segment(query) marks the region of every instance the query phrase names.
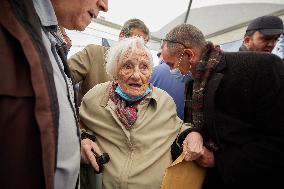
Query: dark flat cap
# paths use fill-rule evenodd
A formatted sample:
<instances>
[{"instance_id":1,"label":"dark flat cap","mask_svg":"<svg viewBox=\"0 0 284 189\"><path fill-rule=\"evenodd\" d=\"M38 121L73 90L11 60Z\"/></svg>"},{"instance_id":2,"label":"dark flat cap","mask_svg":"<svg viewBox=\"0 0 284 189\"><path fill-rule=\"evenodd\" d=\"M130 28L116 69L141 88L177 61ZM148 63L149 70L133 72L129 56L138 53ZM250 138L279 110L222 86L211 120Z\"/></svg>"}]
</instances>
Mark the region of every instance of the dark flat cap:
<instances>
[{"instance_id":1,"label":"dark flat cap","mask_svg":"<svg viewBox=\"0 0 284 189\"><path fill-rule=\"evenodd\" d=\"M275 16L261 16L263 17L259 17L250 22L246 31L258 31L265 35L279 35L284 33L283 22L279 17Z\"/></svg>"}]
</instances>

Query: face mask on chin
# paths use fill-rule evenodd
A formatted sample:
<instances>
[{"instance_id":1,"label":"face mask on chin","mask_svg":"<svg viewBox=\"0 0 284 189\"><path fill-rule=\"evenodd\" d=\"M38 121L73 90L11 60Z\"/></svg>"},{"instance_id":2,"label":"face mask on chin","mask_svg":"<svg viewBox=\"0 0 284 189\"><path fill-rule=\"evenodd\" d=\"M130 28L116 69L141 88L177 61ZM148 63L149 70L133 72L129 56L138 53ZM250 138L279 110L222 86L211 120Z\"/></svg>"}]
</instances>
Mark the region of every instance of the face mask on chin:
<instances>
[{"instance_id":1,"label":"face mask on chin","mask_svg":"<svg viewBox=\"0 0 284 189\"><path fill-rule=\"evenodd\" d=\"M190 72L186 74L182 74L180 70L178 69L180 68L176 68L171 70L170 69L171 75L172 75L178 80L179 80L184 83L190 82L192 79L193 81L192 76L191 72Z\"/></svg>"}]
</instances>

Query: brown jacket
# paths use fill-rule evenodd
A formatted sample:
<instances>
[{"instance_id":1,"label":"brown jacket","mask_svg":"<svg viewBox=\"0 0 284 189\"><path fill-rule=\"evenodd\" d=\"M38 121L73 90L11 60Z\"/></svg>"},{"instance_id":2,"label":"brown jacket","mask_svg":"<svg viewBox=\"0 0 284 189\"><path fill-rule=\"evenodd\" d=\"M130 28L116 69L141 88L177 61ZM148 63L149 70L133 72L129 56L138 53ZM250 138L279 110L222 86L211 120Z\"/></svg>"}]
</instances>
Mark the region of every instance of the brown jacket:
<instances>
[{"instance_id":1,"label":"brown jacket","mask_svg":"<svg viewBox=\"0 0 284 189\"><path fill-rule=\"evenodd\" d=\"M76 83L82 82L80 86L79 100L92 88L97 84L107 82L105 81L110 81L110 78L105 69L105 54L107 50L107 48L105 47L93 44L89 44L91 45L86 46L83 50L78 52L74 55L69 58L68 60L68 64Z\"/></svg>"},{"instance_id":2,"label":"brown jacket","mask_svg":"<svg viewBox=\"0 0 284 189\"><path fill-rule=\"evenodd\" d=\"M0 155L0 184L1 188L9 189L16 188L43 189L43 188L50 189L54 188L54 178L56 163L57 130L58 126L58 106L51 64L49 60L48 55L42 43L41 32L41 26L31 0L22 1L10 0L2 0L0 4L0 76L1 83L0 88L0 146L1 150Z\"/></svg>"}]
</instances>

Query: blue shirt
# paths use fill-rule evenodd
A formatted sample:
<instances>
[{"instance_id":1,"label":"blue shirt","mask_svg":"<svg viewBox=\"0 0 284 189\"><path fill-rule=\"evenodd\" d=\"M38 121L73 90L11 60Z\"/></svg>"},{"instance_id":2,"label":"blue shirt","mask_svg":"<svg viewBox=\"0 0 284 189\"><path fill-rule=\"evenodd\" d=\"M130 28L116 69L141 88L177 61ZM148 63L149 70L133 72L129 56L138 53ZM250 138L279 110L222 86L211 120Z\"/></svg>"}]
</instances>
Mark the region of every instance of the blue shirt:
<instances>
[{"instance_id":1,"label":"blue shirt","mask_svg":"<svg viewBox=\"0 0 284 189\"><path fill-rule=\"evenodd\" d=\"M181 81L176 79L170 72L170 69L168 65L163 61L161 61L159 65L155 66L153 72L152 77L150 82L156 87L160 88L167 92L173 99L176 105L177 110L177 114L183 121L184 115L184 97L185 83L181 82Z\"/></svg>"},{"instance_id":2,"label":"blue shirt","mask_svg":"<svg viewBox=\"0 0 284 189\"><path fill-rule=\"evenodd\" d=\"M282 34L279 38L277 43L272 52L273 53L277 55L282 59L284 59L284 34Z\"/></svg>"}]
</instances>

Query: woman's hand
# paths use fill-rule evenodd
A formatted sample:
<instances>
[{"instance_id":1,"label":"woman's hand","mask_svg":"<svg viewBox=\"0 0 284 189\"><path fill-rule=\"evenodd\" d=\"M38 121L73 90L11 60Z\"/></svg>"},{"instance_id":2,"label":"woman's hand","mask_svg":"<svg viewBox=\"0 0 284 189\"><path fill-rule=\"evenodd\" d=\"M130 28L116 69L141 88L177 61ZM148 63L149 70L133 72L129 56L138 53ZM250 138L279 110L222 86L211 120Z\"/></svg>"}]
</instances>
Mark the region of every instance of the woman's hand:
<instances>
[{"instance_id":1,"label":"woman's hand","mask_svg":"<svg viewBox=\"0 0 284 189\"><path fill-rule=\"evenodd\" d=\"M185 158L183 158L187 161L190 161L198 159L204 153L203 146L203 139L200 133L194 131L189 133L183 142L183 152L185 156Z\"/></svg>"},{"instance_id":2,"label":"woman's hand","mask_svg":"<svg viewBox=\"0 0 284 189\"><path fill-rule=\"evenodd\" d=\"M204 167L214 167L215 165L214 153L213 152L208 150L208 149L204 147L204 151L203 155L199 157L196 161L198 164Z\"/></svg>"},{"instance_id":3,"label":"woman's hand","mask_svg":"<svg viewBox=\"0 0 284 189\"><path fill-rule=\"evenodd\" d=\"M87 138L81 141L81 161L87 164L91 164L98 173L99 171L99 165L97 164L95 154L91 151L93 150L96 154L98 156L102 155L102 153L100 149L99 148L96 143L91 140Z\"/></svg>"}]
</instances>

